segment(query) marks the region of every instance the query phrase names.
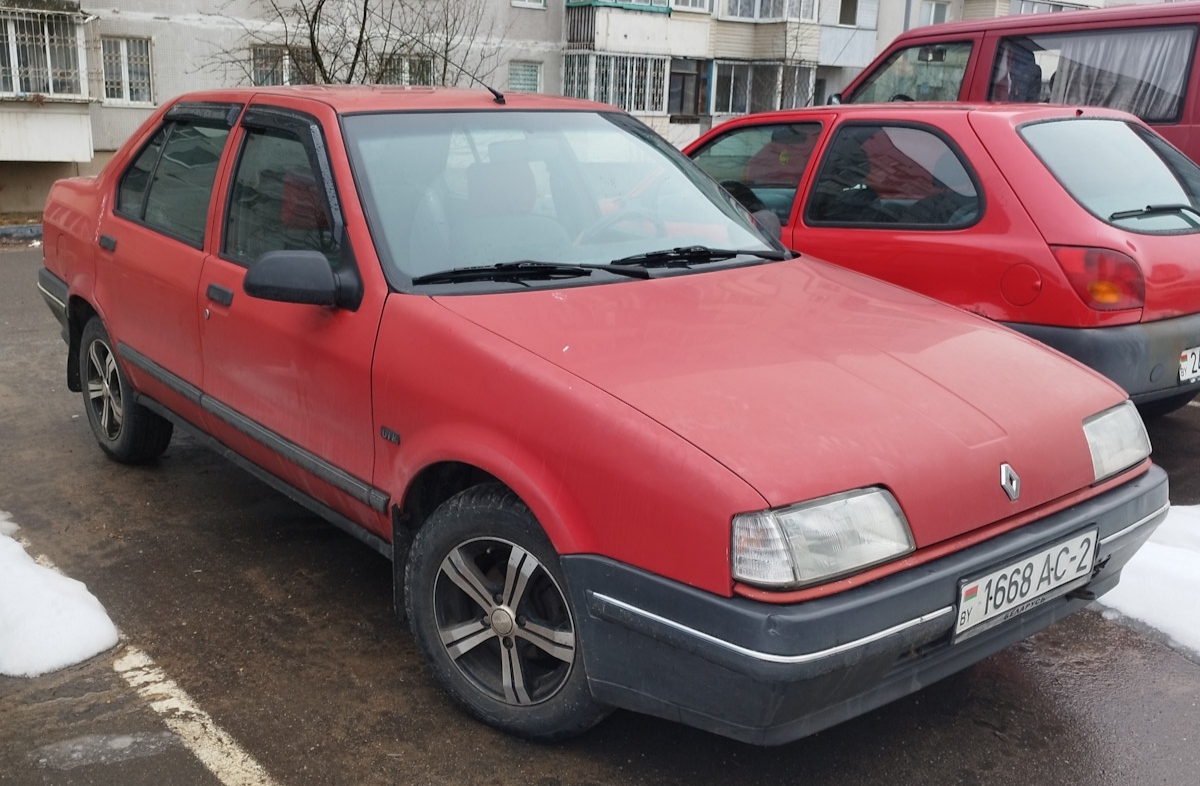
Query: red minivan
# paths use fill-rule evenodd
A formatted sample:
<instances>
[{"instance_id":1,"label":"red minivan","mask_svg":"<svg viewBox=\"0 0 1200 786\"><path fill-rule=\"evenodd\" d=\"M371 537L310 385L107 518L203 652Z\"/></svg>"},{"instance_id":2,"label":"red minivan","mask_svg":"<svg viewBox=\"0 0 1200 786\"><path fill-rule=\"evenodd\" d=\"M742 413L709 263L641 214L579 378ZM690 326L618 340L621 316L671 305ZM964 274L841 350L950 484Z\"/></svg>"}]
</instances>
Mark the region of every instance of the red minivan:
<instances>
[{"instance_id":1,"label":"red minivan","mask_svg":"<svg viewBox=\"0 0 1200 786\"><path fill-rule=\"evenodd\" d=\"M1031 102L1110 107L1136 115L1194 160L1200 160L1200 134L1193 130L1200 121L1200 105L1197 98L1197 35L1200 28L1200 1L1150 6L1141 5L1063 13L1023 15L918 28L900 35L833 101L856 104L895 101Z\"/></svg>"}]
</instances>

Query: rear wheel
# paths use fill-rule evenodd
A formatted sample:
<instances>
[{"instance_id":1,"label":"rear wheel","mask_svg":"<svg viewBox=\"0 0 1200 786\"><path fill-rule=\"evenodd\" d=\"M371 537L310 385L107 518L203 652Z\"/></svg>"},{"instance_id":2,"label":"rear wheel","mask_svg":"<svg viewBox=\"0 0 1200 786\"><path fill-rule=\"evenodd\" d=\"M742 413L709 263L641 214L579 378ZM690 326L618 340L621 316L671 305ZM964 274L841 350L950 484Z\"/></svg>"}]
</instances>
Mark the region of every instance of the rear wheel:
<instances>
[{"instance_id":1,"label":"rear wheel","mask_svg":"<svg viewBox=\"0 0 1200 786\"><path fill-rule=\"evenodd\" d=\"M1151 419L1161 417L1184 407L1196 397L1197 391L1190 392L1136 405L1143 419Z\"/></svg>"},{"instance_id":2,"label":"rear wheel","mask_svg":"<svg viewBox=\"0 0 1200 786\"><path fill-rule=\"evenodd\" d=\"M134 464L146 462L160 456L169 444L174 429L170 422L133 401L130 389L108 335L98 317L92 317L86 324L82 333L79 358L84 404L90 426L101 448L112 458L123 463Z\"/></svg>"},{"instance_id":3,"label":"rear wheel","mask_svg":"<svg viewBox=\"0 0 1200 786\"><path fill-rule=\"evenodd\" d=\"M406 608L413 634L437 682L470 714L490 725L519 736L546 741L564 739L590 728L609 712L593 702L587 683L577 628L556 553L527 507L510 491L495 483L466 489L439 507L415 536L406 570Z\"/></svg>"}]
</instances>

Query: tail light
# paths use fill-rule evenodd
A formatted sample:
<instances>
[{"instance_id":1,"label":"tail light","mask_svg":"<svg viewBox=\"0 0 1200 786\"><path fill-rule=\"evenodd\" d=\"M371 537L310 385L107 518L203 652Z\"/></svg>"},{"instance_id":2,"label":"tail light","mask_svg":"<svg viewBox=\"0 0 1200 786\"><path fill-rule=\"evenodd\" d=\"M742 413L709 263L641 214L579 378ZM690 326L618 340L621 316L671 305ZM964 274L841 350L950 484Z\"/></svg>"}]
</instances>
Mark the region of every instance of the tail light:
<instances>
[{"instance_id":1,"label":"tail light","mask_svg":"<svg viewBox=\"0 0 1200 786\"><path fill-rule=\"evenodd\" d=\"M1141 268L1133 258L1114 250L1098 248L1057 246L1052 248L1053 253L1074 289L1088 307L1101 311L1116 311L1142 308L1145 300L1145 280Z\"/></svg>"}]
</instances>

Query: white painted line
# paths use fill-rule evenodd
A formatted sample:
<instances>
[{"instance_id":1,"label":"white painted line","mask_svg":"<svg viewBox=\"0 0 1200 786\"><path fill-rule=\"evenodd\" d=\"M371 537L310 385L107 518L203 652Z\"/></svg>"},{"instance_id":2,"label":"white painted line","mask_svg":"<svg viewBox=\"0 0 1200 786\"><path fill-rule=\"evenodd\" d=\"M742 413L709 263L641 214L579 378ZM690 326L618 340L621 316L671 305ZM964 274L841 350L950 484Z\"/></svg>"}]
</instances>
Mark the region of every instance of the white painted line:
<instances>
[{"instance_id":1,"label":"white painted line","mask_svg":"<svg viewBox=\"0 0 1200 786\"><path fill-rule=\"evenodd\" d=\"M1193 400L1188 402L1188 406L1196 407L1200 407L1200 401Z\"/></svg>"},{"instance_id":2,"label":"white painted line","mask_svg":"<svg viewBox=\"0 0 1200 786\"><path fill-rule=\"evenodd\" d=\"M122 655L113 662L114 669L163 719L165 724L216 778L225 786L278 786L265 769L205 712L141 650L128 645ZM57 567L42 554L34 562L57 572ZM24 538L16 538L17 542L28 552L32 545Z\"/></svg>"},{"instance_id":3,"label":"white painted line","mask_svg":"<svg viewBox=\"0 0 1200 786\"><path fill-rule=\"evenodd\" d=\"M114 668L163 719L166 726L174 731L206 768L226 786L275 786L275 782L258 762L248 753L204 711L140 649L130 646L114 663Z\"/></svg>"}]
</instances>

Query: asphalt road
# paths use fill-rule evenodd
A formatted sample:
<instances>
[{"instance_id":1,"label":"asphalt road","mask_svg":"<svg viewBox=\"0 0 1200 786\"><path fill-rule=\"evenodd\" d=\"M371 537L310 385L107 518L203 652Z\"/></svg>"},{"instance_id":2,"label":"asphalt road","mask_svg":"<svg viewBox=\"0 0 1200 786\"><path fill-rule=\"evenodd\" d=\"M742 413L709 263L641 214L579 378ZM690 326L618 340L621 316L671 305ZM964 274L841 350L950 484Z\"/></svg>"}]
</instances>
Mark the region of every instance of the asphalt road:
<instances>
[{"instance_id":1,"label":"asphalt road","mask_svg":"<svg viewBox=\"0 0 1200 786\"><path fill-rule=\"evenodd\" d=\"M0 250L0 510L10 510L32 547L97 595L123 634L119 648L78 666L35 679L0 678L0 784L210 785L220 783L113 668L132 646L144 652L279 784L457 784L551 786L598 784L1004 784L1195 784L1200 767L1200 661L1088 610L965 671L868 715L791 745L763 750L659 720L620 711L582 738L554 746L533 745L492 731L456 712L427 676L407 629L395 623L390 606L390 565L379 556L186 438L177 437L163 459L152 467L126 468L104 459L89 433L80 398L65 389L65 348L56 322L34 288L40 250ZM1191 407L1150 426L1156 460L1170 472L1175 504L1200 503L1200 408Z\"/></svg>"}]
</instances>

